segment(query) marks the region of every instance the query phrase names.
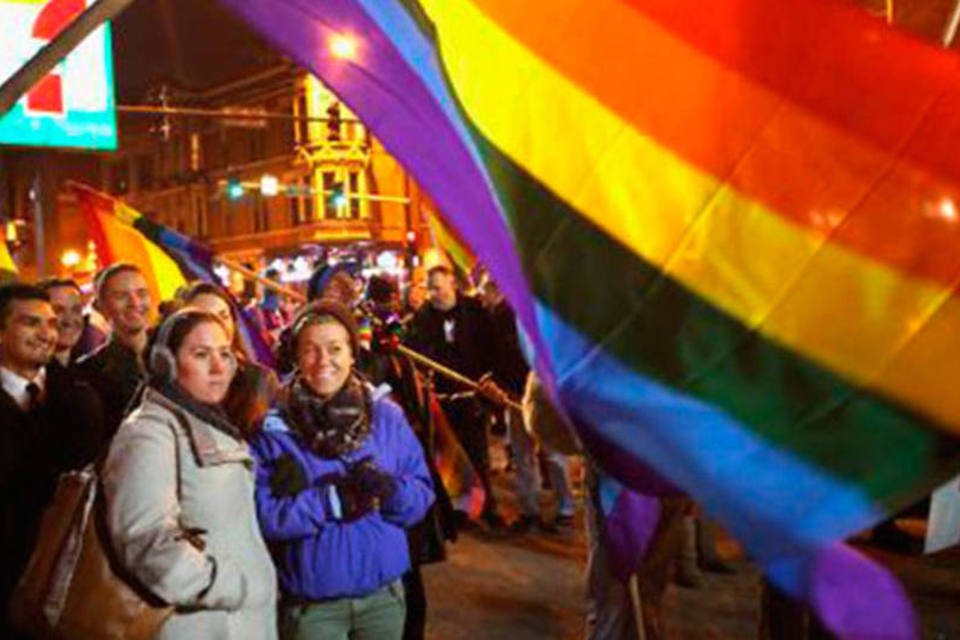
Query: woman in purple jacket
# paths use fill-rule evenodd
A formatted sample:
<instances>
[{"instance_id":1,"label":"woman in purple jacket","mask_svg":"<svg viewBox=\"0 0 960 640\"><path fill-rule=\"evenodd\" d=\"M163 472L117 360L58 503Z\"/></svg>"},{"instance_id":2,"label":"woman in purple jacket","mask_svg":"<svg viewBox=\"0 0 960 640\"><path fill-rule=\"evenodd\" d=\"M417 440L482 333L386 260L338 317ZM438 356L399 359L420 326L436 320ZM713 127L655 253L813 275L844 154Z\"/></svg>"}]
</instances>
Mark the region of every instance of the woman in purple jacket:
<instances>
[{"instance_id":1,"label":"woman in purple jacket","mask_svg":"<svg viewBox=\"0 0 960 640\"><path fill-rule=\"evenodd\" d=\"M357 329L350 312L340 304L323 299L304 308L293 322L291 346L298 366L293 379L283 388L278 408L267 415L261 432L251 445L257 461L257 506L262 532L272 547L281 585L281 637L308 640L386 640L402 638L405 608L401 576L411 567L404 530L422 519L435 496L421 448L400 407L371 388L353 369L358 350Z\"/></svg>"}]
</instances>

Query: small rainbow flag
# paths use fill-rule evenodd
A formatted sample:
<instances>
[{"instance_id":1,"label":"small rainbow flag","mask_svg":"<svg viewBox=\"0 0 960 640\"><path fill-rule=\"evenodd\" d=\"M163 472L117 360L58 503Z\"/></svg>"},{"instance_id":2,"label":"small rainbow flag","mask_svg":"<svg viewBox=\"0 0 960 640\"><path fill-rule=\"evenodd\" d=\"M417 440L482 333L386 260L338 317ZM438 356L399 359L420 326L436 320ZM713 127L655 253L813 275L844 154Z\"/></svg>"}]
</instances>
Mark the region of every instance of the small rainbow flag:
<instances>
[{"instance_id":1,"label":"small rainbow flag","mask_svg":"<svg viewBox=\"0 0 960 640\"><path fill-rule=\"evenodd\" d=\"M429 402L430 414L435 440L435 462L438 473L449 496L458 509L465 511L472 520L480 517L485 497L485 493L479 478L466 453L455 434L435 395L431 393Z\"/></svg>"},{"instance_id":2,"label":"small rainbow flag","mask_svg":"<svg viewBox=\"0 0 960 640\"><path fill-rule=\"evenodd\" d=\"M178 289L185 285L187 281L175 259L155 242L150 239L139 225L149 222L142 214L120 201L80 183L70 182L68 187L76 197L87 224L88 231L96 247L100 265L105 266L119 262L129 262L141 268L145 276L154 303L173 299Z\"/></svg>"},{"instance_id":3,"label":"small rainbow flag","mask_svg":"<svg viewBox=\"0 0 960 640\"><path fill-rule=\"evenodd\" d=\"M494 275L528 334L541 376L595 451L606 471L638 490L644 464L695 498L742 540L778 587L812 604L827 627L840 637L913 638L917 628L903 591L889 574L839 542L941 485L960 469L960 358L960 296L960 154L960 57L893 30L854 5L837 0L554 0L546 4L508 0L223 0L262 34L325 81L415 176Z\"/></svg>"},{"instance_id":4,"label":"small rainbow flag","mask_svg":"<svg viewBox=\"0 0 960 640\"><path fill-rule=\"evenodd\" d=\"M75 195L88 224L88 229L97 248L98 258L103 266L118 262L130 262L140 267L145 275L154 302L173 299L178 289L191 280L220 283L213 271L213 254L209 249L186 236L151 220L121 201L81 183L71 181L67 185ZM272 351L248 314L238 309L239 324L237 328L247 356L265 366L272 367L276 364Z\"/></svg>"},{"instance_id":5,"label":"small rainbow flag","mask_svg":"<svg viewBox=\"0 0 960 640\"><path fill-rule=\"evenodd\" d=\"M0 284L17 278L18 270L10 252L5 239L0 238Z\"/></svg>"}]
</instances>

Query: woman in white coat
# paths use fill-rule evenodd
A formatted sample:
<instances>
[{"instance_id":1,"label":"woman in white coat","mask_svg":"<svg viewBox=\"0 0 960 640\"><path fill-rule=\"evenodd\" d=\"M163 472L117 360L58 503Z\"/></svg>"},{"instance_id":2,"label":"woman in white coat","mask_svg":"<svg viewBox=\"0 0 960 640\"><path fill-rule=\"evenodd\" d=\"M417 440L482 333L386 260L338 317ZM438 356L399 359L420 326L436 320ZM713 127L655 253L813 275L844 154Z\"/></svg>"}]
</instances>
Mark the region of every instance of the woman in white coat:
<instances>
[{"instance_id":1,"label":"woman in white coat","mask_svg":"<svg viewBox=\"0 0 960 640\"><path fill-rule=\"evenodd\" d=\"M253 461L238 429L230 423L220 405L237 367L226 330L216 316L193 308L175 312L161 324L149 358L150 381L139 407L125 420L112 443L103 474L109 532L121 562L145 588L177 609L158 632L159 639L271 639L276 637L276 580L274 568L258 527L254 503Z\"/></svg>"}]
</instances>

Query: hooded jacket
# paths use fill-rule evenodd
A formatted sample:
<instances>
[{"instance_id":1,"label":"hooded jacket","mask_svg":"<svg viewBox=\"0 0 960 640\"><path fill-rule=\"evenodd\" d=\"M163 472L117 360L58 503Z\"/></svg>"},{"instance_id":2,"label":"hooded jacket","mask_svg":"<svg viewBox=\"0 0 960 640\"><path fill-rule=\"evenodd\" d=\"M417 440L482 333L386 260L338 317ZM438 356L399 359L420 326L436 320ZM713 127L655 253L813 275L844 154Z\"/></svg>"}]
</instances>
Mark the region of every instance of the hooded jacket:
<instances>
[{"instance_id":1,"label":"hooded jacket","mask_svg":"<svg viewBox=\"0 0 960 640\"><path fill-rule=\"evenodd\" d=\"M434 499L433 487L420 445L399 406L374 392L370 432L358 449L338 458L322 458L308 448L298 433L289 426L281 412L274 410L267 415L261 432L251 445L257 462L256 499L261 529L265 538L271 542L283 594L289 598L313 601L365 596L400 578L411 566L404 529L421 521ZM382 470L392 475L396 482L396 491L380 508L350 523L328 518L321 486L332 475L345 475L349 466L368 457Z\"/></svg>"},{"instance_id":2,"label":"hooded jacket","mask_svg":"<svg viewBox=\"0 0 960 640\"><path fill-rule=\"evenodd\" d=\"M255 517L253 461L246 443L201 420L160 393L148 387L140 406L125 420L114 439L102 473L110 538L122 564L152 593L179 608L159 631L158 640L188 638L270 640L276 637L276 574Z\"/></svg>"}]
</instances>

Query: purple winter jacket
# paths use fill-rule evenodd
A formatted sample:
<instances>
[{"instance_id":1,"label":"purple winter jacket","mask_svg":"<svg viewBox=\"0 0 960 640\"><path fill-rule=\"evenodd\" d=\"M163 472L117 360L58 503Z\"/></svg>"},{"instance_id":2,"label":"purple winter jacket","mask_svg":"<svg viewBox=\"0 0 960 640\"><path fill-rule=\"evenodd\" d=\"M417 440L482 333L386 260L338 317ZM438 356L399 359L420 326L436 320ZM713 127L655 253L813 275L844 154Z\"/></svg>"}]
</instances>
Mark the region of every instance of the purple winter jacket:
<instances>
[{"instance_id":1,"label":"purple winter jacket","mask_svg":"<svg viewBox=\"0 0 960 640\"><path fill-rule=\"evenodd\" d=\"M399 406L383 396L372 402L372 430L359 449L341 458L329 459L319 457L306 447L298 434L287 425L282 414L274 409L265 418L262 431L252 444L252 452L256 460L256 502L262 534L272 548L283 595L313 601L368 595L399 578L411 567L405 529L421 521L435 497L421 446ZM397 491L379 510L350 523L326 518L319 480L331 474L345 475L348 466L369 456L383 470L393 475L397 481ZM294 494L274 492L278 475L288 476L293 472L305 488Z\"/></svg>"}]
</instances>

